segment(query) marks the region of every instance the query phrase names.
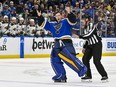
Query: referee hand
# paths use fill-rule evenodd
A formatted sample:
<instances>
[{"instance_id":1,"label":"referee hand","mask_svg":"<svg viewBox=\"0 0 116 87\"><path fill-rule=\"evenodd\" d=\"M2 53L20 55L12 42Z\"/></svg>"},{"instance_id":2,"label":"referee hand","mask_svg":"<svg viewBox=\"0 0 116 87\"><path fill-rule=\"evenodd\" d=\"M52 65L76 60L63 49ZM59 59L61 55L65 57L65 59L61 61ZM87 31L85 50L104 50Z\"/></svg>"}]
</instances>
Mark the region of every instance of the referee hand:
<instances>
[{"instance_id":1,"label":"referee hand","mask_svg":"<svg viewBox=\"0 0 116 87\"><path fill-rule=\"evenodd\" d=\"M85 48L83 48L82 51L83 55L85 52Z\"/></svg>"}]
</instances>

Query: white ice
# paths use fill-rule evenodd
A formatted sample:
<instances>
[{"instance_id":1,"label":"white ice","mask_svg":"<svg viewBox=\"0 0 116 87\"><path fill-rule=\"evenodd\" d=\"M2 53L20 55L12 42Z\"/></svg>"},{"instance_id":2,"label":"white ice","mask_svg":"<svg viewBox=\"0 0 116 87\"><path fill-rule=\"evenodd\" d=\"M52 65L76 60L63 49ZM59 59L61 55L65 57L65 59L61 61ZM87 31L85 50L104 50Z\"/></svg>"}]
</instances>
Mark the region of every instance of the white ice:
<instances>
[{"instance_id":1,"label":"white ice","mask_svg":"<svg viewBox=\"0 0 116 87\"><path fill-rule=\"evenodd\" d=\"M0 87L116 87L116 56L114 57L103 57L101 61L105 68L108 73L109 78L109 82L105 83L102 83L100 79L101 79L101 77L98 73L93 63L93 60L91 60L91 65L93 78L91 83L81 82L81 80L76 73L67 66L64 63L64 65L66 69L67 75L67 79L68 77L67 83L54 83L51 78L52 78L53 75L54 77L54 73L51 67L50 60L49 58L27 59L0 59Z\"/></svg>"}]
</instances>

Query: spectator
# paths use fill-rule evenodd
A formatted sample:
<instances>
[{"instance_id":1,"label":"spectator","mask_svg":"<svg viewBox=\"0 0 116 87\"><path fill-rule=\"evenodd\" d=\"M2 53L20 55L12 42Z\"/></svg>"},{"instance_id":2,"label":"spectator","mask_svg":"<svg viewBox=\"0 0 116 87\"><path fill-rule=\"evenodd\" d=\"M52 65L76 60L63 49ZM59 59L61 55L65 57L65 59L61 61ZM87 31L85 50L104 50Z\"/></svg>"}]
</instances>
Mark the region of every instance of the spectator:
<instances>
[{"instance_id":1,"label":"spectator","mask_svg":"<svg viewBox=\"0 0 116 87\"><path fill-rule=\"evenodd\" d=\"M11 22L9 30L8 35L11 36L15 37L17 34L17 21L16 17L12 17L11 20Z\"/></svg>"},{"instance_id":2,"label":"spectator","mask_svg":"<svg viewBox=\"0 0 116 87\"><path fill-rule=\"evenodd\" d=\"M6 14L3 18L2 27L3 30L2 30L4 33L4 35L7 35L9 29L10 23L9 25L9 20L7 15Z\"/></svg>"},{"instance_id":3,"label":"spectator","mask_svg":"<svg viewBox=\"0 0 116 87\"><path fill-rule=\"evenodd\" d=\"M32 10L33 2L33 0L28 0L25 4L27 5L28 9Z\"/></svg>"},{"instance_id":4,"label":"spectator","mask_svg":"<svg viewBox=\"0 0 116 87\"><path fill-rule=\"evenodd\" d=\"M27 27L27 35L30 36L34 36L35 29L36 27L35 28L35 23L34 19L30 19L29 21L29 25Z\"/></svg>"},{"instance_id":5,"label":"spectator","mask_svg":"<svg viewBox=\"0 0 116 87\"><path fill-rule=\"evenodd\" d=\"M50 20L52 20L53 16L53 7L51 6L49 6L49 8L47 12L49 19Z\"/></svg>"},{"instance_id":6,"label":"spectator","mask_svg":"<svg viewBox=\"0 0 116 87\"><path fill-rule=\"evenodd\" d=\"M2 15L0 13L0 22L2 22Z\"/></svg>"},{"instance_id":7,"label":"spectator","mask_svg":"<svg viewBox=\"0 0 116 87\"><path fill-rule=\"evenodd\" d=\"M75 7L76 7L77 0L72 0L72 6Z\"/></svg>"},{"instance_id":8,"label":"spectator","mask_svg":"<svg viewBox=\"0 0 116 87\"><path fill-rule=\"evenodd\" d=\"M44 12L45 7L43 3L41 3L40 7L42 12Z\"/></svg>"},{"instance_id":9,"label":"spectator","mask_svg":"<svg viewBox=\"0 0 116 87\"><path fill-rule=\"evenodd\" d=\"M3 33L2 22L2 15L0 15L0 34Z\"/></svg>"},{"instance_id":10,"label":"spectator","mask_svg":"<svg viewBox=\"0 0 116 87\"><path fill-rule=\"evenodd\" d=\"M19 22L17 26L17 35L20 36L24 36L26 32L26 26L24 22L24 18L20 17L22 18L19 18Z\"/></svg>"},{"instance_id":11,"label":"spectator","mask_svg":"<svg viewBox=\"0 0 116 87\"><path fill-rule=\"evenodd\" d=\"M44 3L45 9L45 11L48 7L48 0L44 0L43 5Z\"/></svg>"},{"instance_id":12,"label":"spectator","mask_svg":"<svg viewBox=\"0 0 116 87\"><path fill-rule=\"evenodd\" d=\"M99 12L97 10L95 13L94 19L94 23L97 24L98 22Z\"/></svg>"},{"instance_id":13,"label":"spectator","mask_svg":"<svg viewBox=\"0 0 116 87\"><path fill-rule=\"evenodd\" d=\"M3 6L7 4L8 6L10 2L10 0L3 0L5 1L1 0L3 1L2 4L3 2Z\"/></svg>"},{"instance_id":14,"label":"spectator","mask_svg":"<svg viewBox=\"0 0 116 87\"><path fill-rule=\"evenodd\" d=\"M9 9L11 13L11 17L16 17L16 9L14 5L14 2L12 1L10 1L10 5Z\"/></svg>"},{"instance_id":15,"label":"spectator","mask_svg":"<svg viewBox=\"0 0 116 87\"><path fill-rule=\"evenodd\" d=\"M74 9L72 9L76 11L76 13L78 13L80 12L79 4L80 3L76 2L76 5Z\"/></svg>"},{"instance_id":16,"label":"spectator","mask_svg":"<svg viewBox=\"0 0 116 87\"><path fill-rule=\"evenodd\" d=\"M37 17L37 12L36 11L39 7L40 6L36 3L35 2L34 6L30 12L30 15L33 17Z\"/></svg>"},{"instance_id":17,"label":"spectator","mask_svg":"<svg viewBox=\"0 0 116 87\"><path fill-rule=\"evenodd\" d=\"M3 8L3 11L1 13L3 17L6 15L7 15L10 20L10 13L11 15L9 8L10 7L6 4Z\"/></svg>"},{"instance_id":18,"label":"spectator","mask_svg":"<svg viewBox=\"0 0 116 87\"><path fill-rule=\"evenodd\" d=\"M16 6L16 12L18 15L23 14L24 4L25 3L21 2Z\"/></svg>"},{"instance_id":19,"label":"spectator","mask_svg":"<svg viewBox=\"0 0 116 87\"><path fill-rule=\"evenodd\" d=\"M61 11L63 11L65 7L64 4L60 4L60 7L59 7Z\"/></svg>"},{"instance_id":20,"label":"spectator","mask_svg":"<svg viewBox=\"0 0 116 87\"><path fill-rule=\"evenodd\" d=\"M116 14L115 12L114 21L114 31L116 37Z\"/></svg>"},{"instance_id":21,"label":"spectator","mask_svg":"<svg viewBox=\"0 0 116 87\"><path fill-rule=\"evenodd\" d=\"M2 12L3 8L1 1L0 4L0 14Z\"/></svg>"},{"instance_id":22,"label":"spectator","mask_svg":"<svg viewBox=\"0 0 116 87\"><path fill-rule=\"evenodd\" d=\"M91 6L89 6L89 10L88 8L85 13L90 14L88 15L92 18L94 18L95 12L95 8Z\"/></svg>"}]
</instances>

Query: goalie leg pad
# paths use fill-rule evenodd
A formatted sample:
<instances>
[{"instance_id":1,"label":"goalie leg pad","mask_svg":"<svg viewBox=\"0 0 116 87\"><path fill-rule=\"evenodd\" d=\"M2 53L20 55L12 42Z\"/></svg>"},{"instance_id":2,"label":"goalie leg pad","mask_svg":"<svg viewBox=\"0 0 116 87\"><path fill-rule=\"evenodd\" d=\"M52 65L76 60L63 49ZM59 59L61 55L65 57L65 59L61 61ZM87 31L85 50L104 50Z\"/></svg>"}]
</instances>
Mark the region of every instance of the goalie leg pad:
<instances>
[{"instance_id":1,"label":"goalie leg pad","mask_svg":"<svg viewBox=\"0 0 116 87\"><path fill-rule=\"evenodd\" d=\"M60 53L57 55L61 58L62 58L65 63L72 69L76 72L78 73L79 77L83 76L87 71L87 69L85 65L77 58L68 51L66 47L64 47Z\"/></svg>"},{"instance_id":2,"label":"goalie leg pad","mask_svg":"<svg viewBox=\"0 0 116 87\"><path fill-rule=\"evenodd\" d=\"M53 69L56 74L56 75L63 74L61 75L66 75L66 73L65 69L63 65L63 62L62 62L60 57L58 56L58 52L60 52L60 50L55 48L53 48L51 55L51 64Z\"/></svg>"},{"instance_id":3,"label":"goalie leg pad","mask_svg":"<svg viewBox=\"0 0 116 87\"><path fill-rule=\"evenodd\" d=\"M62 63L61 58L57 57L52 57L51 60L51 64L53 69L56 74L57 75L61 75L59 74L66 75L66 73L65 69L63 65L63 61Z\"/></svg>"}]
</instances>

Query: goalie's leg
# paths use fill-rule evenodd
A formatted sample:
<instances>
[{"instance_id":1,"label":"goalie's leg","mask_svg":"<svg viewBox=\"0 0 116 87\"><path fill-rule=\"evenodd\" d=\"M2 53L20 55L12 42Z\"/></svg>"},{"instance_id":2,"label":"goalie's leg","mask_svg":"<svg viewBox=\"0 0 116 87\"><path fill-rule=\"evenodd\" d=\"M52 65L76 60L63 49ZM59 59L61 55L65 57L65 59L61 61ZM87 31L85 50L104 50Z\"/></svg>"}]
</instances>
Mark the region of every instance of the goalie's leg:
<instances>
[{"instance_id":1,"label":"goalie's leg","mask_svg":"<svg viewBox=\"0 0 116 87\"><path fill-rule=\"evenodd\" d=\"M84 75L86 73L87 69L85 65L77 58L68 51L66 47L64 48L63 48L61 52L58 54L60 58L62 58L65 63L72 69L76 72L77 72L80 77Z\"/></svg>"},{"instance_id":2,"label":"goalie's leg","mask_svg":"<svg viewBox=\"0 0 116 87\"><path fill-rule=\"evenodd\" d=\"M52 51L51 58L51 64L54 71L56 75L51 79L55 81L53 82L66 82L67 78L66 77L66 73L65 69L63 65L63 62L62 62L60 57L57 56L57 54L59 51L59 49L55 49L55 47Z\"/></svg>"}]
</instances>

